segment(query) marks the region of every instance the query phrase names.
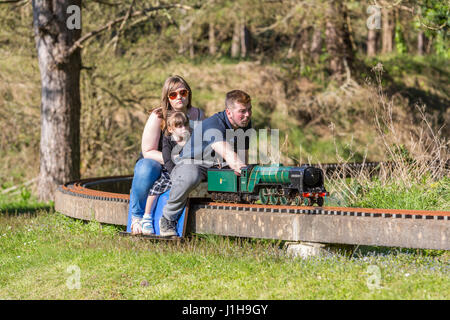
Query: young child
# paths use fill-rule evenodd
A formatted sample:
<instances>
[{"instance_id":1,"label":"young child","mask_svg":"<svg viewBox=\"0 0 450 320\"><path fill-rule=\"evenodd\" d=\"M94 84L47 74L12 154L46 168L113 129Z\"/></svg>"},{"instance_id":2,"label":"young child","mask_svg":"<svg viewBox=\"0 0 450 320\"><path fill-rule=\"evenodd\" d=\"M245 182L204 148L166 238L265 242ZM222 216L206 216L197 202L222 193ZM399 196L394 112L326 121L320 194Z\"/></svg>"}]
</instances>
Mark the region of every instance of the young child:
<instances>
[{"instance_id":1,"label":"young child","mask_svg":"<svg viewBox=\"0 0 450 320\"><path fill-rule=\"evenodd\" d=\"M162 147L162 152L164 163L160 178L156 181L151 189L150 189L143 218L141 222L142 235L149 235L155 233L151 211L152 205L157 196L169 190L171 186L170 174L175 166L172 156L176 157L190 136L190 132L189 121L186 115L182 112L177 111L168 114L166 125L166 129L164 132ZM139 233L139 230L132 230L133 233ZM172 155L173 151L177 155ZM173 150L177 145L177 149ZM136 225L137 229L140 227Z\"/></svg>"}]
</instances>

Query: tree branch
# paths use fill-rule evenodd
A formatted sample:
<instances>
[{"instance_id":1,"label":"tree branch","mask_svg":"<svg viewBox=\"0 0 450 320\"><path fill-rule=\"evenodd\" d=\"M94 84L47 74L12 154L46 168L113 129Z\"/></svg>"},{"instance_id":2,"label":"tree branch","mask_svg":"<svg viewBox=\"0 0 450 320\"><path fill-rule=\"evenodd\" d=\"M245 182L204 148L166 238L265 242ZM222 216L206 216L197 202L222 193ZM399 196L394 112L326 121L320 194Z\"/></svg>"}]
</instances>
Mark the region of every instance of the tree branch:
<instances>
[{"instance_id":1,"label":"tree branch","mask_svg":"<svg viewBox=\"0 0 450 320\"><path fill-rule=\"evenodd\" d=\"M121 2L115 2L113 3L101 0L93 0L91 1L106 5L111 6L118 6L124 4Z\"/></svg>"},{"instance_id":2,"label":"tree branch","mask_svg":"<svg viewBox=\"0 0 450 320\"><path fill-rule=\"evenodd\" d=\"M134 5L136 0L133 0L128 10L124 19L121 24L117 33L113 40L114 42L113 48L114 52L116 50L118 41L121 33L125 25L129 19Z\"/></svg>"},{"instance_id":3,"label":"tree branch","mask_svg":"<svg viewBox=\"0 0 450 320\"><path fill-rule=\"evenodd\" d=\"M89 39L98 34L113 27L115 25L124 21L129 18L133 18L145 15L150 12L166 9L178 8L182 8L188 10L193 9L193 7L185 5L179 4L174 4L172 5L163 5L146 9L139 11L134 12L130 14L127 13L126 15L112 20L105 25L99 28L88 33L76 41L72 46L72 47L68 49L60 60L59 63L63 62L79 48L83 48L82 44Z\"/></svg>"},{"instance_id":4,"label":"tree branch","mask_svg":"<svg viewBox=\"0 0 450 320\"><path fill-rule=\"evenodd\" d=\"M29 1L30 0L2 0L1 2L0 0L0 4L5 4L16 3L23 2L25 3Z\"/></svg>"},{"instance_id":5,"label":"tree branch","mask_svg":"<svg viewBox=\"0 0 450 320\"><path fill-rule=\"evenodd\" d=\"M14 3L22 1L23 0L3 0L5 1L0 1L0 4Z\"/></svg>"}]
</instances>

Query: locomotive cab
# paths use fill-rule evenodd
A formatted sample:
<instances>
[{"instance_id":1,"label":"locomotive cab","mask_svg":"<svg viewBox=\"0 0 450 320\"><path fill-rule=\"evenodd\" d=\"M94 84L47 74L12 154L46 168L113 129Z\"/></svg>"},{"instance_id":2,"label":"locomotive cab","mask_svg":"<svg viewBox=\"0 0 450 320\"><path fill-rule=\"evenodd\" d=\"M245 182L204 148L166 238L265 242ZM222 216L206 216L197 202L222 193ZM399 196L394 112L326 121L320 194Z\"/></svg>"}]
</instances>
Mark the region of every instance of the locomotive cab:
<instances>
[{"instance_id":1,"label":"locomotive cab","mask_svg":"<svg viewBox=\"0 0 450 320\"><path fill-rule=\"evenodd\" d=\"M247 184L248 168L246 167L241 169L241 175L239 179L240 179L240 191L243 192L247 191Z\"/></svg>"}]
</instances>

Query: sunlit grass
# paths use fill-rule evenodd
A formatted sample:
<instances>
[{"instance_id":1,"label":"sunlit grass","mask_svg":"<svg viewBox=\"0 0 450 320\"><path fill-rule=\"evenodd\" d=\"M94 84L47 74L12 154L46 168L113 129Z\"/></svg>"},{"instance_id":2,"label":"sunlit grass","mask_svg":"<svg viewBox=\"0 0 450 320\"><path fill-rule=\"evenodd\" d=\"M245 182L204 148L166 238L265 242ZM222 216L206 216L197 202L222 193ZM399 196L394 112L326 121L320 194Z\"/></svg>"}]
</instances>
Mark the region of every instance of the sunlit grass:
<instances>
[{"instance_id":1,"label":"sunlit grass","mask_svg":"<svg viewBox=\"0 0 450 320\"><path fill-rule=\"evenodd\" d=\"M208 235L193 235L181 243L167 242L154 242L119 236L120 227L71 219L51 210L29 214L0 216L0 298L5 299L448 299L450 290L448 252L386 249L364 247L359 249L351 256L338 254L312 258L304 260L287 256L280 241L232 238ZM379 277L374 283L372 278L378 274L372 270L379 271Z\"/></svg>"}]
</instances>

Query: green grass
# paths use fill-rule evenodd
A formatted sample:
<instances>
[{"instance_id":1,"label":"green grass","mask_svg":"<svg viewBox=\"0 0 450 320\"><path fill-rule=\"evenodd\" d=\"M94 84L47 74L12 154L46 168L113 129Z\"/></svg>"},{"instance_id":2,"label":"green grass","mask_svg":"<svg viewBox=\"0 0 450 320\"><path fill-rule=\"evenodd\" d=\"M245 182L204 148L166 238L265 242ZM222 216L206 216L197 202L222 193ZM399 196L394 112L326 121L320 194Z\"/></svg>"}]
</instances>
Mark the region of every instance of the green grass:
<instances>
[{"instance_id":1,"label":"green grass","mask_svg":"<svg viewBox=\"0 0 450 320\"><path fill-rule=\"evenodd\" d=\"M364 247L355 252L352 257L336 255L305 259L296 259L286 256L280 241L231 238L215 236L194 235L182 243L154 242L119 236L120 227L100 224L96 222L86 223L66 217L51 210L37 210L34 214L0 215L0 299L7 299L450 299L450 280L448 252L385 249ZM73 270L79 270L79 289L69 289L78 276Z\"/></svg>"},{"instance_id":2,"label":"green grass","mask_svg":"<svg viewBox=\"0 0 450 320\"><path fill-rule=\"evenodd\" d=\"M383 185L378 179L374 181L359 192L361 196L352 206L358 207L375 208L409 209L414 210L437 210L450 211L450 178L446 177L438 181L431 181L431 179L425 177L422 181L419 181L411 186L406 185L400 181L393 181Z\"/></svg>"},{"instance_id":3,"label":"green grass","mask_svg":"<svg viewBox=\"0 0 450 320\"><path fill-rule=\"evenodd\" d=\"M0 212L8 213L9 214L14 213L29 213L34 212L38 210L48 210L53 206L53 202L45 203L39 202L37 198L31 192L28 188L23 187L9 194L0 194Z\"/></svg>"}]
</instances>

